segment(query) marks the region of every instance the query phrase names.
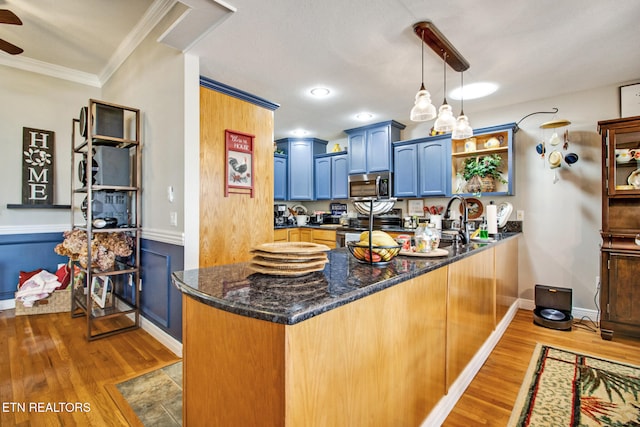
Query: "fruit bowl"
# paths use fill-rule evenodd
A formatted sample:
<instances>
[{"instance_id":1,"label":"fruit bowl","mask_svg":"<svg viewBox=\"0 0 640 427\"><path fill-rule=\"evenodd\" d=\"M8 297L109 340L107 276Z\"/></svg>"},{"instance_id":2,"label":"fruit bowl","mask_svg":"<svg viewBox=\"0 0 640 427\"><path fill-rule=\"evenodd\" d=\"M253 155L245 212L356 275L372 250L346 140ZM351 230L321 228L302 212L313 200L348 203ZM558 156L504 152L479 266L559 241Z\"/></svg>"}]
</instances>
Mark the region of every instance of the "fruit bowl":
<instances>
[{"instance_id":1,"label":"fruit bowl","mask_svg":"<svg viewBox=\"0 0 640 427\"><path fill-rule=\"evenodd\" d=\"M388 246L372 245L370 250L368 243L361 241L357 242L347 242L347 246L351 254L360 262L375 265L384 265L391 261L400 251L403 245L390 245Z\"/></svg>"}]
</instances>

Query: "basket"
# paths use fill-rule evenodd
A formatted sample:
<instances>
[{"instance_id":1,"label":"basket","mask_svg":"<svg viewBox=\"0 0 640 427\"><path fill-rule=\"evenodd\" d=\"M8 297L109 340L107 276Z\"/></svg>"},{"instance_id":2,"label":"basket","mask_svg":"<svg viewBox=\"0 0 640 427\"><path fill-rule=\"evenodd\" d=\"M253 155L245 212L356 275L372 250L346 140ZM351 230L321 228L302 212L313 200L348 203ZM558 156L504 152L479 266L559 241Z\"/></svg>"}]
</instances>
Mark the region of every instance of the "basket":
<instances>
[{"instance_id":1,"label":"basket","mask_svg":"<svg viewBox=\"0 0 640 427\"><path fill-rule=\"evenodd\" d=\"M54 291L49 297L35 302L32 307L25 307L22 301L16 300L15 315L24 315L43 314L63 312L71 312L71 285L66 288L67 289Z\"/></svg>"},{"instance_id":2,"label":"basket","mask_svg":"<svg viewBox=\"0 0 640 427\"><path fill-rule=\"evenodd\" d=\"M371 251L368 245L363 245L358 242L347 242L347 246L350 252L359 262L375 265L387 265L400 251L403 245L383 246L371 245ZM372 258L371 252L374 254Z\"/></svg>"}]
</instances>

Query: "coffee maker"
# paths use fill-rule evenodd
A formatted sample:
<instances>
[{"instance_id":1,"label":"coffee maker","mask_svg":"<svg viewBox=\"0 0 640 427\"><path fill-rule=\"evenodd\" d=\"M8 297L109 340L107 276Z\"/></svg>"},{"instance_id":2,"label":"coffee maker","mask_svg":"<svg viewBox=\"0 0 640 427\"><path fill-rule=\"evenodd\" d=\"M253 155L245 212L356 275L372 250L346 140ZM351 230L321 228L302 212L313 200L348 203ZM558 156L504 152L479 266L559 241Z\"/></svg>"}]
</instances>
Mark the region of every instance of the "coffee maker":
<instances>
[{"instance_id":1,"label":"coffee maker","mask_svg":"<svg viewBox=\"0 0 640 427\"><path fill-rule=\"evenodd\" d=\"M275 204L274 207L274 225L277 226L282 226L286 225L287 219L287 205L285 204Z\"/></svg>"}]
</instances>

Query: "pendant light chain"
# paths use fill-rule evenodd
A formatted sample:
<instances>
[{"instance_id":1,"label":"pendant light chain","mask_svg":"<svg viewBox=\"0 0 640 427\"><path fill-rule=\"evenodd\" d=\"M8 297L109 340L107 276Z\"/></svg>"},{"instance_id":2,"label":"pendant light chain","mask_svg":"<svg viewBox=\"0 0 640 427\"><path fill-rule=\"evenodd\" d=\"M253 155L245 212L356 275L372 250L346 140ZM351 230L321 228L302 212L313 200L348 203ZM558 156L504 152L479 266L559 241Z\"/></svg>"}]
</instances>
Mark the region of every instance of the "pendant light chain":
<instances>
[{"instance_id":1,"label":"pendant light chain","mask_svg":"<svg viewBox=\"0 0 640 427\"><path fill-rule=\"evenodd\" d=\"M444 67L443 65L444 71L444 100L443 104L447 104L446 93L446 69L447 65L446 60L447 55L445 51L443 54L443 61Z\"/></svg>"},{"instance_id":2,"label":"pendant light chain","mask_svg":"<svg viewBox=\"0 0 640 427\"><path fill-rule=\"evenodd\" d=\"M461 111L460 115L463 116L464 114L464 82L463 75L464 77L464 72L461 72L461 86L460 93L461 107Z\"/></svg>"}]
</instances>

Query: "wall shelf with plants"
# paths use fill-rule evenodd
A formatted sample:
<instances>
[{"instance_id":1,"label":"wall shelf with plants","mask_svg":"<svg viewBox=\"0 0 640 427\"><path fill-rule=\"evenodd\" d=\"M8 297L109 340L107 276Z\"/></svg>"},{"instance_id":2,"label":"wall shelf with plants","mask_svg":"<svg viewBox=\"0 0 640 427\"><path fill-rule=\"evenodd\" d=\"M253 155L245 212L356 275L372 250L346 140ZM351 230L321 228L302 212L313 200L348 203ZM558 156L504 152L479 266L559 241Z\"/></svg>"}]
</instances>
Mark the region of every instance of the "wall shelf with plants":
<instances>
[{"instance_id":1,"label":"wall shelf with plants","mask_svg":"<svg viewBox=\"0 0 640 427\"><path fill-rule=\"evenodd\" d=\"M511 195L515 194L514 181L515 173L514 140L515 122L503 125L490 127L474 130L474 137L462 140L453 140L451 157L452 161L452 193L470 195L474 194L501 195Z\"/></svg>"}]
</instances>

